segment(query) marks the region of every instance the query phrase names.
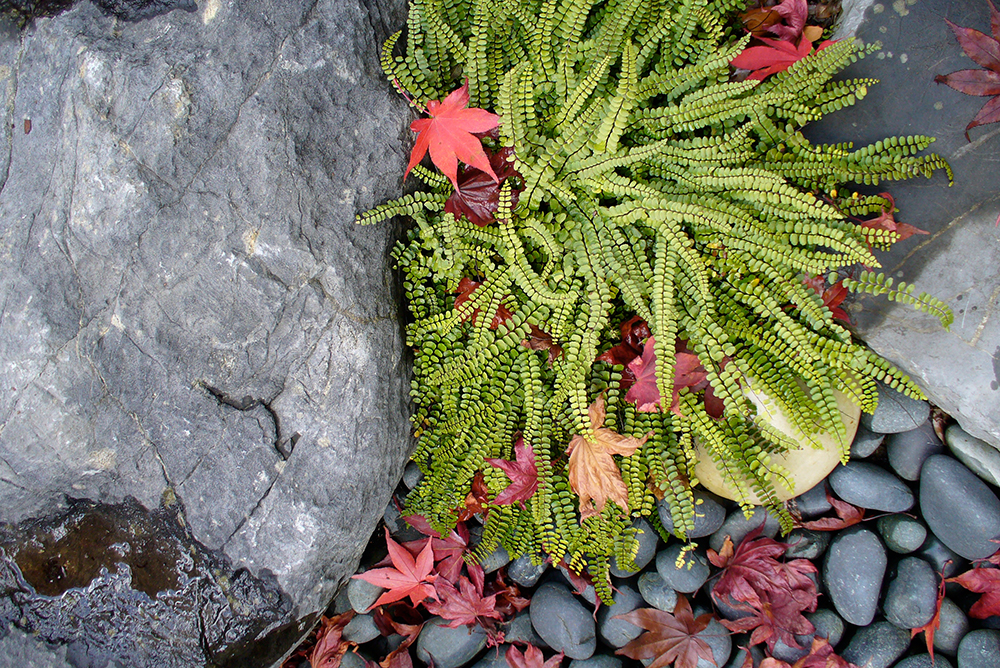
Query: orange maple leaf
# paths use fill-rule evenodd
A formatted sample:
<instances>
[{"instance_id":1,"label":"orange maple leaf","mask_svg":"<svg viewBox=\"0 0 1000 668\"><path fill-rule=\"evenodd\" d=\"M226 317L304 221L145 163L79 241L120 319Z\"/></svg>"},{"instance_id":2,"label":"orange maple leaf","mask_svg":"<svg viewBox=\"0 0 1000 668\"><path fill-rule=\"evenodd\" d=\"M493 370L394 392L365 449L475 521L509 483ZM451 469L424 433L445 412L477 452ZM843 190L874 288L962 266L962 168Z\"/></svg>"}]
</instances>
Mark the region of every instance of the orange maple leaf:
<instances>
[{"instance_id":1,"label":"orange maple leaf","mask_svg":"<svg viewBox=\"0 0 1000 668\"><path fill-rule=\"evenodd\" d=\"M411 130L419 133L412 151L404 178L429 150L432 162L453 184L458 191L457 172L457 163L459 159L489 175L495 182L499 182L479 139L473 133L487 132L499 126L499 117L483 109L466 107L470 99L467 81L462 87L449 94L443 101L429 101L427 107L430 118L418 119L410 123Z\"/></svg>"},{"instance_id":2,"label":"orange maple leaf","mask_svg":"<svg viewBox=\"0 0 1000 668\"><path fill-rule=\"evenodd\" d=\"M581 434L573 436L568 447L569 458L568 473L570 485L580 498L581 520L601 513L607 500L615 501L624 511L629 511L627 490L618 467L613 458L613 454L630 456L649 439L652 433L641 438L627 437L619 434L610 429L602 428L606 415L604 399L602 395L588 408L592 432L589 439Z\"/></svg>"}]
</instances>

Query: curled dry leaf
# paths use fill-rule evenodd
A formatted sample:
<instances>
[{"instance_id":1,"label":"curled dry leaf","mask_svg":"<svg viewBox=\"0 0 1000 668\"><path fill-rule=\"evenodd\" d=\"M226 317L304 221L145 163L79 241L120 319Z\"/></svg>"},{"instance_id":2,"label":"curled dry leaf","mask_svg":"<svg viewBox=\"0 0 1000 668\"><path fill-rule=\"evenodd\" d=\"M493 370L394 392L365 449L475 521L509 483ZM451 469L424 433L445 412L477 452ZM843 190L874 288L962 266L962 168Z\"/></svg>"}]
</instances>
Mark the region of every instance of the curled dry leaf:
<instances>
[{"instance_id":1,"label":"curled dry leaf","mask_svg":"<svg viewBox=\"0 0 1000 668\"><path fill-rule=\"evenodd\" d=\"M705 640L696 636L708 626L713 616L709 613L694 617L687 599L683 595L679 595L673 614L656 609L644 608L613 617L647 630L643 634L615 652L637 660L653 660L646 668L662 668L671 664L676 668L697 668L700 659L715 664L711 648Z\"/></svg>"},{"instance_id":2,"label":"curled dry leaf","mask_svg":"<svg viewBox=\"0 0 1000 668\"><path fill-rule=\"evenodd\" d=\"M345 653L352 647L357 647L356 643L344 640L343 635L344 628L354 616L354 611L347 612L330 618L323 616L316 633L316 644L307 657L311 668L338 668Z\"/></svg>"},{"instance_id":3,"label":"curled dry leaf","mask_svg":"<svg viewBox=\"0 0 1000 668\"><path fill-rule=\"evenodd\" d=\"M560 652L545 660L542 651L532 644L528 643L523 653L516 647L512 645L508 648L505 657L509 668L557 668L564 658L564 654Z\"/></svg>"},{"instance_id":4,"label":"curled dry leaf","mask_svg":"<svg viewBox=\"0 0 1000 668\"><path fill-rule=\"evenodd\" d=\"M571 487L580 499L581 520L601 513L608 500L614 501L623 511L629 511L628 493L619 469L612 455L631 456L651 435L638 438L624 436L602 426L606 416L604 399L602 395L588 408L592 432L589 439L582 435L573 435L567 450L569 454L568 475Z\"/></svg>"}]
</instances>

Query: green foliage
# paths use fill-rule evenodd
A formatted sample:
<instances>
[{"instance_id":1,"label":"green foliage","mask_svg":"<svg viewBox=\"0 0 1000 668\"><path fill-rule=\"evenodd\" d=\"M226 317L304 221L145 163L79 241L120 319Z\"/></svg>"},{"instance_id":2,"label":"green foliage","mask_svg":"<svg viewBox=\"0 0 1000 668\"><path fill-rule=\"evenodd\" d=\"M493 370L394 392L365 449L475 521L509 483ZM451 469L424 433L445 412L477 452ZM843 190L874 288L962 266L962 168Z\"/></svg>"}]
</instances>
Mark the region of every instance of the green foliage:
<instances>
[{"instance_id":1,"label":"green foliage","mask_svg":"<svg viewBox=\"0 0 1000 668\"><path fill-rule=\"evenodd\" d=\"M407 340L416 353L412 392L419 445L414 458L427 476L409 497L409 512L423 514L439 531L450 529L478 471L493 497L507 486L507 478L484 459L510 458L519 432L535 452L539 491L523 505L489 506L479 558L500 544L512 555L544 553L592 573L604 598L609 557L628 558L633 545L629 526L636 516L654 516L657 495L670 506L676 534L682 537L693 524L694 440L706 448L732 487L754 493L791 525L775 490L781 471L771 460L788 442L760 421L741 389L749 380L770 395L804 437L825 431L837 436L846 457L849 445L832 390L843 390L867 411L875 408L877 378L914 397L922 393L904 374L857 343L803 281L803 273L822 275L857 264L879 267L868 245L875 234L850 221L843 210L880 211L880 198L828 199L827 194L846 183L870 184L951 170L940 156L916 155L931 143L931 137L894 137L865 147L813 145L800 132L803 125L864 96L872 80L833 81L830 77L866 52L847 40L832 45L762 82L731 81L729 60L747 44L729 26L741 0L412 0L403 54L396 54L399 33L389 40L382 58L387 75L421 107L444 97L468 78L473 105L495 110L501 117L500 144L513 146L524 189L512 208L510 179L503 186L495 224L482 228L443 212L447 184L425 170L413 170L434 188L378 207L358 218L369 224L400 213L417 221L396 253L413 317ZM660 396L671 397L674 342L680 336L697 355L726 411L716 420L690 391L682 390L678 413L639 413L619 389L621 370L594 359L616 341L618 324L636 313L647 321L655 338ZM568 482L565 450L574 434L593 439L587 408L602 393L607 401L606 427L626 436L653 434L634 456L616 458L628 493L628 510L609 502L599 515L580 520L577 498ZM890 295L951 321L944 303L864 273L848 289ZM553 361L523 344L534 327L548 333L564 352ZM483 283L457 310L454 291L464 275ZM513 315L494 330L490 322L501 305Z\"/></svg>"}]
</instances>

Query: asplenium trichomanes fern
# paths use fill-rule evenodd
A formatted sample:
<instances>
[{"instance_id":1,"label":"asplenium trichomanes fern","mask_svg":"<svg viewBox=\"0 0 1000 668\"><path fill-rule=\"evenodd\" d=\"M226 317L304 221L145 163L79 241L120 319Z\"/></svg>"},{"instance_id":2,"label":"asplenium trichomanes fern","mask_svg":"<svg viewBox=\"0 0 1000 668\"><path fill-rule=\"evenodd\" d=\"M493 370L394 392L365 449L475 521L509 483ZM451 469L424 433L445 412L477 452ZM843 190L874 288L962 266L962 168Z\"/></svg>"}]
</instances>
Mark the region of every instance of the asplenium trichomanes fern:
<instances>
[{"instance_id":1,"label":"asplenium trichomanes fern","mask_svg":"<svg viewBox=\"0 0 1000 668\"><path fill-rule=\"evenodd\" d=\"M500 114L500 145L513 148L517 178L504 181L495 223L482 227L443 211L452 184L427 168L414 171L429 187L358 216L366 224L404 213L417 223L397 251L412 316L407 337L416 354L413 387L419 445L414 457L427 476L408 498L409 511L424 515L440 530L451 528L478 472L494 497L510 483L505 474L483 460L512 457L512 447L519 435L533 448L539 488L524 504L488 505L479 557L502 545L511 556L546 553L580 571L588 567L603 598L609 598L609 557L629 564L635 544L629 527L636 516L652 516L658 496L670 507L675 533L683 538L693 522L694 439L707 450L733 488L754 493L790 527L790 519L774 492L783 472L770 461L789 441L760 421L741 389L751 382L771 396L805 438L823 431L838 435L845 458L849 446L832 391L841 389L866 411L875 409L877 379L914 397L922 393L906 376L854 340L802 278L854 266L879 267L869 248L893 243L894 233L862 227L847 217L883 212L885 198L859 195L849 186L951 171L937 155L917 156L933 139L921 136L891 138L856 150L850 145L813 145L799 132L803 125L862 97L874 80L833 81L832 76L865 52L849 40L835 43L762 82L733 80L730 62L748 43L728 27L742 0L411 0L404 55L395 55L399 33L386 43L382 64L391 81L421 106L443 97L467 80L473 104ZM647 322L655 341L657 387L661 397L671 397L677 340L697 355L725 412L714 418L690 390L681 390L676 412L639 412L618 387L622 369L594 360L618 338L618 325L636 314ZM587 408L602 396L607 405L604 427L626 436L650 436L633 455L615 457L628 493L628 508L609 501L598 514L584 518L568 480L566 450L574 435L597 439ZM952 315L941 301L866 272L844 284L854 291L885 292L937 316L946 327ZM548 333L563 351L554 360L522 343L538 332ZM482 282L456 309L455 292L462 277ZM501 306L513 315L500 324L493 317Z\"/></svg>"}]
</instances>

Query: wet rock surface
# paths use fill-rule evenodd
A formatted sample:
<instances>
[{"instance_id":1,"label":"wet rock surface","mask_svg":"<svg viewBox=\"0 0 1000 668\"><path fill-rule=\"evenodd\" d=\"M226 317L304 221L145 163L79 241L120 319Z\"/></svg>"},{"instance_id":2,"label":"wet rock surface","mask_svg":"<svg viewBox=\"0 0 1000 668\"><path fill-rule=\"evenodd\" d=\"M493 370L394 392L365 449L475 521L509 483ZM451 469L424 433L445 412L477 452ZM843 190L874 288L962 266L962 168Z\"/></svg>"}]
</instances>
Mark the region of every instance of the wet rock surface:
<instances>
[{"instance_id":1,"label":"wet rock surface","mask_svg":"<svg viewBox=\"0 0 1000 668\"><path fill-rule=\"evenodd\" d=\"M249 660L245 642L278 630L292 608L274 581L257 579L244 569L236 570L227 560L196 543L178 521L180 509L175 505L149 513L133 500L114 506L80 500L72 502L66 514L0 527L0 594L7 599L2 607L4 622L14 622L40 640L66 644L74 666L84 654L96 666L112 661L134 666L158 665L168 667L203 665L208 659L219 666ZM170 637L199 639L197 644L174 642L171 653L163 653L162 640Z\"/></svg>"},{"instance_id":2,"label":"wet rock surface","mask_svg":"<svg viewBox=\"0 0 1000 668\"><path fill-rule=\"evenodd\" d=\"M397 194L406 153L400 138L411 115L380 73L377 53L389 27L405 22L402 0L337 0L246 3L198 2L198 11L158 11L168 6L190 10L191 1L103 0L79 3L51 18L39 18L19 32L0 31L0 284L4 297L0 318L0 397L0 519L10 525L67 511L67 497L119 504L131 497L148 510L158 508L167 489L184 508L183 521L193 540L243 574L274 589L276 608L248 604L246 613L261 616L242 626L220 621L206 633L184 625L156 636L165 657L128 666L166 666L178 655L188 667L203 647L224 656L217 643L262 642L256 657L262 665L291 648L353 570L403 468L410 445L407 402L408 380L389 250L396 234L390 225L361 228L354 214ZM129 565L129 578L109 560L107 585L82 566L67 593L142 583L142 570ZM84 642L105 640L82 623L72 656L88 656ZM285 625L293 638L262 632ZM56 652L39 640L34 642L41 657ZM122 620L131 630L142 614ZM0 640L0 654L18 632Z\"/></svg>"}]
</instances>

